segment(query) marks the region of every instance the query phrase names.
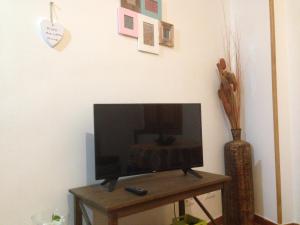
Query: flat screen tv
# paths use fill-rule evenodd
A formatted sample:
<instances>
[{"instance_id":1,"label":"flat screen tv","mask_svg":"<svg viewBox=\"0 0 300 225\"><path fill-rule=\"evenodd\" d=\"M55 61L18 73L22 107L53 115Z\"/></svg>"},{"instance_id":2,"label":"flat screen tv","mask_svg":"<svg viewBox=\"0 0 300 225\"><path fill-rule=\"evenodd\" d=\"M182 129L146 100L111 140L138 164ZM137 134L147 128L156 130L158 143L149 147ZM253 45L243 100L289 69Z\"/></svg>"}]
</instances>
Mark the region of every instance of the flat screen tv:
<instances>
[{"instance_id":1,"label":"flat screen tv","mask_svg":"<svg viewBox=\"0 0 300 225\"><path fill-rule=\"evenodd\" d=\"M201 121L201 104L94 104L94 124L95 146L95 172L97 180L102 179L109 181L121 177L163 171L179 169L186 171L194 167L199 167L203 166L202 128Z\"/></svg>"}]
</instances>

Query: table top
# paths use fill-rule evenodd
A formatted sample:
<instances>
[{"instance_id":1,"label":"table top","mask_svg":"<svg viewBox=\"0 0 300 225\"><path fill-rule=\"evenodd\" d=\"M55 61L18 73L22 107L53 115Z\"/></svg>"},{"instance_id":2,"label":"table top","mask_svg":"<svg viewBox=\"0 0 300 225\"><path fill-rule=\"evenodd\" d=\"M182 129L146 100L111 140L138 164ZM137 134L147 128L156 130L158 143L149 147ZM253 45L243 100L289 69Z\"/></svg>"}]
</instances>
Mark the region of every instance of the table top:
<instances>
[{"instance_id":1,"label":"table top","mask_svg":"<svg viewBox=\"0 0 300 225\"><path fill-rule=\"evenodd\" d=\"M147 203L167 198L175 200L174 196L177 196L189 193L196 193L200 194L199 190L204 189L212 191L220 189L220 185L223 185L231 180L231 177L204 172L198 172L202 177L201 179L189 174L185 175L180 169L175 171L170 171L150 174L129 178L119 180L114 191L113 192L109 192L100 185L95 185L71 189L70 192L86 204L97 209L107 212L117 211L129 207L135 207ZM137 196L124 190L124 188L129 186L132 187L139 187L148 190L148 194L144 196Z\"/></svg>"}]
</instances>

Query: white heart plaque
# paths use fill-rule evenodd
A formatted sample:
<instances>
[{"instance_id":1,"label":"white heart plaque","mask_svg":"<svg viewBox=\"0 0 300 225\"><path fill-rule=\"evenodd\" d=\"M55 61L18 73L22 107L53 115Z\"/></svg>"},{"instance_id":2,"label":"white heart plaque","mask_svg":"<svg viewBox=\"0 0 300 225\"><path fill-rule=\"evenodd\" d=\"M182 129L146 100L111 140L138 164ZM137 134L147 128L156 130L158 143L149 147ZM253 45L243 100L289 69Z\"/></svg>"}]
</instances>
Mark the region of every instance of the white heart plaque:
<instances>
[{"instance_id":1,"label":"white heart plaque","mask_svg":"<svg viewBox=\"0 0 300 225\"><path fill-rule=\"evenodd\" d=\"M40 25L41 27L41 29L42 35L45 41L50 47L54 48L62 39L64 35L64 27L61 25L57 23L53 24L48 20L43 20Z\"/></svg>"}]
</instances>

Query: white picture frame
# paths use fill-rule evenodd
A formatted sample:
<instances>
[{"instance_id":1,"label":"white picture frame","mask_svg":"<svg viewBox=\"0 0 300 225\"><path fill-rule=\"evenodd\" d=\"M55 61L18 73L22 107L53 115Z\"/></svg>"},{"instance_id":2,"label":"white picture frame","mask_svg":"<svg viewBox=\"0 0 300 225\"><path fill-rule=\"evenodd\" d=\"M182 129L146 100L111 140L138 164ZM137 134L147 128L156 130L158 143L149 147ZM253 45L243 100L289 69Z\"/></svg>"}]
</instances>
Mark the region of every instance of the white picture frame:
<instances>
[{"instance_id":1,"label":"white picture frame","mask_svg":"<svg viewBox=\"0 0 300 225\"><path fill-rule=\"evenodd\" d=\"M146 52L159 55L158 54L160 53L159 36L159 20L140 14L138 16L138 28L139 32L138 37L138 50L144 52Z\"/></svg>"}]
</instances>

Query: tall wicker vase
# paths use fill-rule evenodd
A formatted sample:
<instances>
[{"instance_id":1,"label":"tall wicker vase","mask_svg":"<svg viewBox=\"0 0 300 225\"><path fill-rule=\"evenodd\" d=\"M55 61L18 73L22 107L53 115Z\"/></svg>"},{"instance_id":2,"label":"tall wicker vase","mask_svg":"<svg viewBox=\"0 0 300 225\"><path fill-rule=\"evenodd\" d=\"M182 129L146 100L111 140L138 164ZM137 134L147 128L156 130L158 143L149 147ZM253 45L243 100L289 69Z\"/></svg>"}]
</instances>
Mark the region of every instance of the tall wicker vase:
<instances>
[{"instance_id":1,"label":"tall wicker vase","mask_svg":"<svg viewBox=\"0 0 300 225\"><path fill-rule=\"evenodd\" d=\"M253 187L252 164L252 160L251 149L250 144L246 142L241 140L241 129L232 129L233 140L225 145L225 170L227 175L232 177L232 181L225 187L224 194L224 225L253 225L254 213L254 198Z\"/></svg>"}]
</instances>

